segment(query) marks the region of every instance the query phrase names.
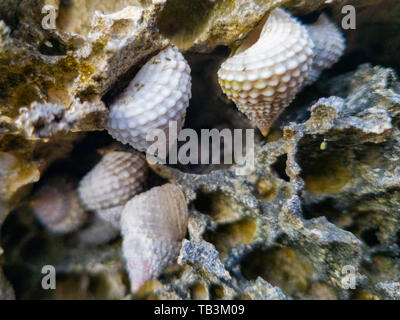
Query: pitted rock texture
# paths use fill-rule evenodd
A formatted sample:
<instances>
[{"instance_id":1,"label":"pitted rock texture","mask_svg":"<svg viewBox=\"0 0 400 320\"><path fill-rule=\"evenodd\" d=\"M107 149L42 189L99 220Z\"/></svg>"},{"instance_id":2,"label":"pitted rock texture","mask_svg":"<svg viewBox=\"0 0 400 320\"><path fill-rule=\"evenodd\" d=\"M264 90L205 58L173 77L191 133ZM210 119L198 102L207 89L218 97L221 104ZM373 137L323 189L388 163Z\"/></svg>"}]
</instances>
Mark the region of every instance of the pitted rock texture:
<instances>
[{"instance_id":1,"label":"pitted rock texture","mask_svg":"<svg viewBox=\"0 0 400 320\"><path fill-rule=\"evenodd\" d=\"M356 72L336 79L347 84L341 96L322 98L309 107L310 115L306 122L290 123L284 127L283 137L275 141L257 145L254 171L245 176L238 175L235 167L203 174L186 173L164 165L151 165L152 170L160 176L180 186L185 193L190 209L189 240L185 240L179 258L180 264L167 269L159 279L150 281L133 296L128 294L130 288L122 286L120 297L186 299L190 298L249 299L396 299L399 261L398 231L400 226L398 195L399 179L396 165L400 150L399 141L400 90L395 73L390 69L363 65ZM96 278L107 270L114 270L113 282L126 272L120 252L120 241L110 247L109 245L95 249L65 247L64 253L59 257L58 270L64 274L87 272ZM354 272L354 290L348 290L345 270L350 267ZM13 250L7 244L7 251Z\"/></svg>"},{"instance_id":2,"label":"pitted rock texture","mask_svg":"<svg viewBox=\"0 0 400 320\"><path fill-rule=\"evenodd\" d=\"M295 15L308 14L327 6L331 7L336 25L341 26L343 1L276 1L128 0L111 1L55 0L15 1L5 0L0 5L0 265L0 299L130 299L134 298L205 299L399 299L400 265L400 180L398 166L400 155L400 91L396 74L400 69L396 56L400 43L398 39L399 18L391 13L399 6L396 0L357 1L357 30L344 31L348 46L343 60L338 67L323 73L317 82L303 91L275 123L267 140L256 134L255 170L246 176L239 176L235 166L216 167L212 165L192 166L154 166L146 182L146 189L169 182L178 184L186 195L190 213L187 236L178 263L165 270L161 276L146 283L135 296L131 294L117 230L109 225L89 223L76 233L63 237L53 235L37 223L26 203L44 176L63 172L82 178L99 159L95 152L114 142L106 133L88 131L103 131L109 115L108 106L133 78L141 66L171 43L180 47L192 70L192 96L185 126L193 128L249 128L251 124L222 97L216 78L216 72L221 64L255 26L275 7L282 6ZM40 288L42 262L54 265L60 275L55 292L45 291ZM41 26L43 4L57 5L57 30L45 30ZM360 64L365 62L394 67L389 68ZM345 277L350 266L353 278ZM103 237L93 237L93 232L101 232ZM346 289L353 282L355 289Z\"/></svg>"}]
</instances>

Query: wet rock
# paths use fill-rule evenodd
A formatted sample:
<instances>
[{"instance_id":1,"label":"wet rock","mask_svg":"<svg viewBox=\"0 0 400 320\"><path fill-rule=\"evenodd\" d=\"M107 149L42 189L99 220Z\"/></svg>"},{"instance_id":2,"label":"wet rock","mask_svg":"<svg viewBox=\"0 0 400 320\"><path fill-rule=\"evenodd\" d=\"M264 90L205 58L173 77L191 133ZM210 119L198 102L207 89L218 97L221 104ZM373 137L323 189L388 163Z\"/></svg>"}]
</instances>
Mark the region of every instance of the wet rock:
<instances>
[{"instance_id":1,"label":"wet rock","mask_svg":"<svg viewBox=\"0 0 400 320\"><path fill-rule=\"evenodd\" d=\"M261 278L259 277L254 283L254 284L248 286L245 290L245 294L246 294L253 300L290 300L290 298L285 296L280 288L276 287L273 286Z\"/></svg>"},{"instance_id":2,"label":"wet rock","mask_svg":"<svg viewBox=\"0 0 400 320\"><path fill-rule=\"evenodd\" d=\"M230 279L229 273L225 270L223 265L219 259L219 253L215 249L213 245L205 241L197 242L199 243L189 241L184 239L182 243L181 253L178 258L178 263L182 264L186 262L193 263L197 262L209 272L213 273L218 277L224 279Z\"/></svg>"}]
</instances>

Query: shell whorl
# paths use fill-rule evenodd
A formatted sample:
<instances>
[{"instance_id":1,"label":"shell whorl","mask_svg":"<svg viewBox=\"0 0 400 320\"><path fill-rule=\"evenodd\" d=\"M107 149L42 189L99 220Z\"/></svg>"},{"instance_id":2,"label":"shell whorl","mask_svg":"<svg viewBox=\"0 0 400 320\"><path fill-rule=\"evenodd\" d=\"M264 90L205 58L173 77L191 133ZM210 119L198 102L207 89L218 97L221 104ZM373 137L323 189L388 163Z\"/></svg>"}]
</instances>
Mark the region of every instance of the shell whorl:
<instances>
[{"instance_id":1,"label":"shell whorl","mask_svg":"<svg viewBox=\"0 0 400 320\"><path fill-rule=\"evenodd\" d=\"M310 85L317 80L323 70L332 67L340 58L343 54L345 49L345 39L338 28L325 14L321 14L316 22L310 25L306 26L308 33L314 44L314 57L311 69L305 82L304 85Z\"/></svg>"},{"instance_id":2,"label":"shell whorl","mask_svg":"<svg viewBox=\"0 0 400 320\"><path fill-rule=\"evenodd\" d=\"M121 222L121 231L123 239L122 249L130 279L132 292L136 291L148 280L161 274L164 269L170 264L176 261L181 245L182 240L186 235L188 220L188 213L185 198L181 190L176 186L172 184L167 184L160 187L155 187L148 191L136 196L126 204L122 213Z\"/></svg>"},{"instance_id":3,"label":"shell whorl","mask_svg":"<svg viewBox=\"0 0 400 320\"><path fill-rule=\"evenodd\" d=\"M44 226L53 233L60 234L65 234L76 230L83 225L86 219L87 215L83 206L80 201L76 190L72 184L61 178L59 179L53 179L41 187L34 195L30 203L30 205L35 215Z\"/></svg>"},{"instance_id":4,"label":"shell whorl","mask_svg":"<svg viewBox=\"0 0 400 320\"><path fill-rule=\"evenodd\" d=\"M313 44L304 26L282 9L278 8L271 12L266 22L253 31L235 53L222 64L218 72L219 83L223 91L252 122L254 126L258 127L264 136L268 134L269 129L273 122L290 103L294 98L298 90L302 85L311 67L313 55Z\"/></svg>"},{"instance_id":5,"label":"shell whorl","mask_svg":"<svg viewBox=\"0 0 400 320\"><path fill-rule=\"evenodd\" d=\"M130 199L135 195L143 190L143 184L147 176L148 167L143 155L136 151L130 152L115 151L105 154L100 162L88 173L83 177L79 184L78 191L80 198L88 210L94 211L103 219L112 223L115 227L119 227L119 221L123 206Z\"/></svg>"},{"instance_id":6,"label":"shell whorl","mask_svg":"<svg viewBox=\"0 0 400 320\"><path fill-rule=\"evenodd\" d=\"M137 150L145 152L151 142L146 142L146 136L151 129L160 129L165 133L168 139L168 129L170 121L176 121L177 125L178 131L182 128L191 96L191 83L190 68L185 59L176 46L169 46L151 59L144 65L128 86L113 103L110 107L110 112L107 130L115 139L125 144L129 144Z\"/></svg>"}]
</instances>

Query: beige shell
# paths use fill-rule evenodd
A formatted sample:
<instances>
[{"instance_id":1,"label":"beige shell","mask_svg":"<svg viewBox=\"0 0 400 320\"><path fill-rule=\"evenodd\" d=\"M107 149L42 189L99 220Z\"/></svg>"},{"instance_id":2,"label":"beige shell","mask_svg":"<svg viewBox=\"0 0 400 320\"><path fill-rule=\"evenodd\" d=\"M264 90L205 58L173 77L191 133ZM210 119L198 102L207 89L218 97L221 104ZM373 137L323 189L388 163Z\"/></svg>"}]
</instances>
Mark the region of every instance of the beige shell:
<instances>
[{"instance_id":1,"label":"beige shell","mask_svg":"<svg viewBox=\"0 0 400 320\"><path fill-rule=\"evenodd\" d=\"M136 292L146 281L161 274L165 267L177 260L182 240L186 235L188 220L188 213L185 198L181 190L176 186L172 184L167 184L160 187L155 187L148 191L136 196L126 204L121 216L121 231L123 239L122 249L130 279L132 292Z\"/></svg>"},{"instance_id":2,"label":"beige shell","mask_svg":"<svg viewBox=\"0 0 400 320\"><path fill-rule=\"evenodd\" d=\"M314 44L313 53L314 51L314 57L311 69L304 85L309 85L315 82L318 78L323 70L331 68L340 58L342 56L345 49L345 40L341 32L336 26L325 14L321 14L317 21L313 24L306 26L308 33Z\"/></svg>"},{"instance_id":3,"label":"beige shell","mask_svg":"<svg viewBox=\"0 0 400 320\"><path fill-rule=\"evenodd\" d=\"M73 185L62 178L54 178L41 187L38 191L34 193L32 200L29 203L35 215L46 228L52 232L59 234L65 234L76 230L83 225L87 216L84 208L80 201L76 190Z\"/></svg>"},{"instance_id":4,"label":"beige shell","mask_svg":"<svg viewBox=\"0 0 400 320\"><path fill-rule=\"evenodd\" d=\"M78 191L80 198L88 210L95 211L101 218L114 224L115 227L119 226L119 221L123 206L126 202L143 189L143 184L147 176L148 169L147 164L143 155L135 151L131 152L113 151L104 155L101 161L88 173L83 177L79 184Z\"/></svg>"},{"instance_id":5,"label":"beige shell","mask_svg":"<svg viewBox=\"0 0 400 320\"><path fill-rule=\"evenodd\" d=\"M282 9L278 8L271 12L266 22L251 32L235 53L222 64L218 72L219 83L223 91L252 122L254 126L258 127L264 136L268 134L270 127L274 121L290 103L294 98L298 90L302 85L311 67L313 54L312 50L313 44L307 33L306 28Z\"/></svg>"},{"instance_id":6,"label":"beige shell","mask_svg":"<svg viewBox=\"0 0 400 320\"><path fill-rule=\"evenodd\" d=\"M185 59L176 46L169 46L151 59L144 65L128 86L111 105L107 130L115 139L125 144L127 143L137 150L145 152L149 145L154 143L146 141L146 136L151 130L159 129L166 133L166 138L168 138L168 130L170 121L176 121L178 132L182 128L191 96L191 83L190 68Z\"/></svg>"}]
</instances>

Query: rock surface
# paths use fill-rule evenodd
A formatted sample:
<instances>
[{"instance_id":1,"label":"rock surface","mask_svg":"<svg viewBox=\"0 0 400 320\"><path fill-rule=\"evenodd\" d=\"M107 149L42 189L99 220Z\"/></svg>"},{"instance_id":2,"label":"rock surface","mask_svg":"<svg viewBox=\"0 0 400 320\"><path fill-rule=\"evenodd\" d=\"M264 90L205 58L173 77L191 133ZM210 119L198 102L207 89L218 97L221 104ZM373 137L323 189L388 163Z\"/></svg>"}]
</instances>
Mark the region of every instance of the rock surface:
<instances>
[{"instance_id":1,"label":"rock surface","mask_svg":"<svg viewBox=\"0 0 400 320\"><path fill-rule=\"evenodd\" d=\"M146 181L146 189L169 181L179 185L185 193L190 212L187 238L183 243L178 263L168 269L157 279L150 280L135 296L130 295L120 242L115 231L97 246L91 233L88 242L82 241L83 232L61 237L53 235L36 222L28 205L32 193L44 181L43 177L64 173L82 178L99 160L98 154L116 143L104 133L92 132L103 130L108 117L108 105L133 77L142 65L171 42L183 50L192 70L193 94L184 126L191 128L251 128L249 124L220 93L216 79L216 71L229 52L220 45L234 49L271 9L281 5L298 15L312 13L329 5L339 23L342 1L338 1L232 0L201 1L153 0L85 1L36 1L3 1L0 5L0 265L0 299L56 298L107 299L146 298L193 299L399 299L400 264L400 86L396 75L400 70L391 52L399 46L397 33L386 33L399 27L399 19L388 14L386 7L397 4L392 1L357 1L362 7L358 13L360 29L345 33L349 46L343 61L322 75L321 79L301 93L275 124L266 140L256 134L255 168L246 175L238 175L237 166L172 166L152 165L152 173ZM63 278L58 281L56 293L40 291L41 268L44 261L54 265ZM41 27L41 8L46 4L59 6L56 30L46 30ZM382 46L379 58L373 53L382 35L387 46ZM365 37L378 21L377 37ZM369 26L368 12L377 12ZM362 62L379 63L388 67L374 66ZM358 54L365 44L365 57Z\"/></svg>"}]
</instances>

